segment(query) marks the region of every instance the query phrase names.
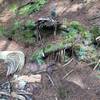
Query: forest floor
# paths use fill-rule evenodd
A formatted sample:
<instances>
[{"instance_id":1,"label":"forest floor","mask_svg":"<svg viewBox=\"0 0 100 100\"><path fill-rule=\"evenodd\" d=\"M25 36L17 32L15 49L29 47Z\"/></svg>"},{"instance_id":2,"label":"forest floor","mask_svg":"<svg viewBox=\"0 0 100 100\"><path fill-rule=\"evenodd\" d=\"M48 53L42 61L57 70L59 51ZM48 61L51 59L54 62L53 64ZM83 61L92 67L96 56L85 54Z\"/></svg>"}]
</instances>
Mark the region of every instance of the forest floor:
<instances>
[{"instance_id":1,"label":"forest floor","mask_svg":"<svg viewBox=\"0 0 100 100\"><path fill-rule=\"evenodd\" d=\"M53 67L57 68L57 70L52 72L51 76L53 81L53 84L48 78L47 73L41 73L42 77L42 81L41 84L39 84L41 88L39 91L34 94L36 99L37 100L100 100L100 79L96 76L99 75L100 75L100 72L94 71L93 70L93 66L89 66L88 64L83 62L79 62L73 57L71 62L67 65L64 68L62 64L58 64L58 63L54 66ZM67 18L68 21L76 20L80 22L84 25L89 29L91 26L96 25L100 26L100 1L93 2L89 3L86 5L82 3L81 4L81 0L73 0L72 2L68 0L68 2L65 0L61 1L63 0L55 0L55 1L57 4L57 12L59 21L63 22L63 18ZM33 52L35 48L30 46L31 47L25 47L21 44L18 43L14 41L9 41L5 39L0 39L0 51L6 51L6 50L10 51L17 50L22 50L26 56L26 60L29 60L27 59L31 52ZM27 17L30 19L33 19L37 21L40 17L45 16L50 16L50 8L54 0L49 0L49 3L48 3L38 12ZM14 13L5 9L6 10L2 12L0 16L0 24L3 24L6 28L6 25L10 25L9 24L15 15L14 14ZM23 70L26 71L22 73L26 74L29 73L26 68ZM28 61L25 62L27 62L25 67L28 65L29 65ZM64 76L67 75L66 77ZM61 97L58 96L60 95Z\"/></svg>"}]
</instances>

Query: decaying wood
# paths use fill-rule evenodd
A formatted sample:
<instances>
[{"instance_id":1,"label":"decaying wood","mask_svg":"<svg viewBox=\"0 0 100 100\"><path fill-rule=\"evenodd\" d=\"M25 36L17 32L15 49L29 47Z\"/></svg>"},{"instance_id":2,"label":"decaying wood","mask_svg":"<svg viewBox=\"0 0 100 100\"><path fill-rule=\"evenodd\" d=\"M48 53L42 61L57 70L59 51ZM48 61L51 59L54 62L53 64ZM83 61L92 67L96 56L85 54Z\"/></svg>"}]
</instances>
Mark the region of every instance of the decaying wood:
<instances>
[{"instance_id":1,"label":"decaying wood","mask_svg":"<svg viewBox=\"0 0 100 100\"><path fill-rule=\"evenodd\" d=\"M16 79L11 81L14 82L18 82L22 80L23 81L30 83L31 82L32 83L39 82L40 84L41 80L41 75L39 74L35 75L29 75L31 76L26 75L20 76Z\"/></svg>"},{"instance_id":2,"label":"decaying wood","mask_svg":"<svg viewBox=\"0 0 100 100\"><path fill-rule=\"evenodd\" d=\"M45 52L45 56L50 60L48 61L53 60L54 60L54 61L63 63L65 59L65 54L67 49L71 48L71 46L66 47L58 48L55 50L53 50L49 52Z\"/></svg>"}]
</instances>

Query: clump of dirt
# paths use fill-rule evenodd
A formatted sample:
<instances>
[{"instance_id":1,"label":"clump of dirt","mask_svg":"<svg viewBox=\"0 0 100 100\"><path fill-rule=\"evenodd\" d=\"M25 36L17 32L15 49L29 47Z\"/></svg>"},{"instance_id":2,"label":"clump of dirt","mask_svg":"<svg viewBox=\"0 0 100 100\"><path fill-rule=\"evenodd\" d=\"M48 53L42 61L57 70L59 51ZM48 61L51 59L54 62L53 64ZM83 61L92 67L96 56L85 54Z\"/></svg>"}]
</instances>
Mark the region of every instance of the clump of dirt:
<instances>
[{"instance_id":1,"label":"clump of dirt","mask_svg":"<svg viewBox=\"0 0 100 100\"><path fill-rule=\"evenodd\" d=\"M72 82L66 81L62 81L62 83L63 85L59 87L59 91L58 89L59 93L58 92L60 100L67 100L65 99L70 100L92 100L96 99L94 94L90 93L92 94L89 93L85 90L80 87Z\"/></svg>"},{"instance_id":2,"label":"clump of dirt","mask_svg":"<svg viewBox=\"0 0 100 100\"><path fill-rule=\"evenodd\" d=\"M43 80L42 79L42 84L43 86L42 91L41 91L43 96L46 100L51 100L56 98L56 97L60 100L67 100L65 99L70 100L94 100L98 98L99 96L96 95L97 92L98 94L97 90L93 90L94 88L94 87L93 83L90 82L94 82L95 86L98 86L99 84L98 82L100 81L96 76L91 73L93 73L92 69L88 66L86 67L82 67L85 65L83 64L82 63L80 67L80 65L74 66L75 64L75 62L72 62L67 66L66 67L67 70L65 70L61 65L56 67L58 68L58 69L52 73L51 77L54 83L54 87L51 81L47 79L49 78L48 77L46 73L44 74L42 74ZM71 69L72 67L73 71L74 72L71 72L68 76L63 79L63 78L67 72L68 73ZM49 97L49 99L47 99L45 98ZM89 76L93 75L92 76L92 77ZM81 80L81 85L80 83ZM41 97L40 95L39 97Z\"/></svg>"}]
</instances>

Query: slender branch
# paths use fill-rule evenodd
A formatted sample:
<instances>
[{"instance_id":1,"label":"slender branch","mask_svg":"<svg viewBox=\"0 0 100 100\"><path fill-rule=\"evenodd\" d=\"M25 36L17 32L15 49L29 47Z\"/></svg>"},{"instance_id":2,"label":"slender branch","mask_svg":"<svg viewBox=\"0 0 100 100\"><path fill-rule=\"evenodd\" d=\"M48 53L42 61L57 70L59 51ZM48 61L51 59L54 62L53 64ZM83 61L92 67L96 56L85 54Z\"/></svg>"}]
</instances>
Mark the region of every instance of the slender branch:
<instances>
[{"instance_id":1,"label":"slender branch","mask_svg":"<svg viewBox=\"0 0 100 100\"><path fill-rule=\"evenodd\" d=\"M63 78L64 79L70 75L74 70L72 69L71 71L66 74Z\"/></svg>"},{"instance_id":2,"label":"slender branch","mask_svg":"<svg viewBox=\"0 0 100 100\"><path fill-rule=\"evenodd\" d=\"M91 18L87 19L90 21L90 20L94 20L100 18L100 14L99 16L95 16Z\"/></svg>"},{"instance_id":3,"label":"slender branch","mask_svg":"<svg viewBox=\"0 0 100 100\"><path fill-rule=\"evenodd\" d=\"M96 70L99 64L100 64L100 60L99 60L93 69L94 70Z\"/></svg>"},{"instance_id":4,"label":"slender branch","mask_svg":"<svg viewBox=\"0 0 100 100\"><path fill-rule=\"evenodd\" d=\"M65 64L62 66L64 67L71 63L73 60L73 58L71 59Z\"/></svg>"},{"instance_id":5,"label":"slender branch","mask_svg":"<svg viewBox=\"0 0 100 100\"><path fill-rule=\"evenodd\" d=\"M49 74L47 72L47 75L53 86L55 86L54 82Z\"/></svg>"}]
</instances>

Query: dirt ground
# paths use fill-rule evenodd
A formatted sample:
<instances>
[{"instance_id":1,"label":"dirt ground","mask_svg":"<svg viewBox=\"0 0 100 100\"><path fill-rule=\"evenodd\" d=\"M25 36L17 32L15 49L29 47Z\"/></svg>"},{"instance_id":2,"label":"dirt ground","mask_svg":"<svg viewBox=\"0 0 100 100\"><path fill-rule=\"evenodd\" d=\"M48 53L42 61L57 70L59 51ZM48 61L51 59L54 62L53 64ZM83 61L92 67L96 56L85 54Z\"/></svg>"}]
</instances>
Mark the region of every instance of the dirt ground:
<instances>
[{"instance_id":1,"label":"dirt ground","mask_svg":"<svg viewBox=\"0 0 100 100\"><path fill-rule=\"evenodd\" d=\"M56 6L56 10L57 14L59 20L62 21L64 17L65 18L69 21L75 20L80 21L80 22L88 27L90 27L94 25L100 25L100 20L99 22L100 18L99 16L100 14L100 2L99 0L95 0L95 2L83 3L84 0L66 0L68 1L64 0L49 0L49 3L46 4L44 8L41 9L41 11L35 14L32 14L30 17L35 19L36 20L41 17L44 16L50 16L50 11L52 10L50 10L52 6L51 6L53 2ZM88 1L90 0L86 0Z\"/></svg>"},{"instance_id":2,"label":"dirt ground","mask_svg":"<svg viewBox=\"0 0 100 100\"><path fill-rule=\"evenodd\" d=\"M100 100L100 79L96 76L100 75L100 72L94 71L93 70L93 66L88 66L86 63L82 62L78 62L74 57L73 59L67 66L63 67L63 65L58 63L50 69L57 68L57 70L51 72L50 75L53 81L53 84L48 77L48 73L41 73L42 77L42 81L41 84L39 84L41 88L35 93L34 94L35 99L33 100ZM52 4L53 3L55 2L56 3L58 18L61 22L63 18L67 18L68 21L77 20L81 22L83 24L87 26L88 26L88 28L94 25L100 25L100 1L94 2L92 2L88 4L87 5L81 2L81 0L67 0L69 1L63 0L49 0L49 3L46 4L45 7L42 8L40 12L38 12L35 14L30 15L29 18L36 20L41 17L44 16L50 16L50 8ZM26 56L27 59L29 55L29 54L34 51L34 48L30 47L26 48L24 47L20 44L18 44L14 41L9 41L0 39L0 51L9 50L20 50L24 52ZM8 15L12 12L5 12L0 18L0 24L4 24L9 23L9 22L13 16ZM28 71L26 71L27 69L25 68L23 73L27 74ZM29 64L28 60L27 62L26 60L27 64ZM8 19L5 18L7 17ZM66 75L68 76L65 76Z\"/></svg>"},{"instance_id":3,"label":"dirt ground","mask_svg":"<svg viewBox=\"0 0 100 100\"><path fill-rule=\"evenodd\" d=\"M63 66L62 64L58 63L56 63L56 65L50 67L51 71L41 73L42 77L41 85L40 83L39 86L39 91L38 89L36 93L34 93L35 100L100 100L100 79L96 76L99 76L100 74L100 72L94 71L93 70L93 66L88 66L86 63L82 62L78 62L74 57L73 59L69 64L64 67ZM7 50L23 50L23 51L26 55L30 52L33 52L28 49L30 48L23 48L16 43L12 41L8 46L6 49L5 47L4 45L7 45L5 44L6 40L5 42L3 39L2 44L0 44L0 47L1 50L5 50L1 48L5 48L6 51ZM32 74L34 71L34 64L32 64L32 66L27 68L27 66L25 66L23 71L20 73L26 74L24 75L31 73L29 74ZM53 82L53 84L48 77L48 72ZM4 75L0 73L4 79L3 81L5 81ZM26 65L29 65L29 62L27 61ZM52 70L56 68L56 70L54 71ZM0 70L4 70L5 69L0 69ZM33 70L31 67L33 66ZM30 72L30 68L31 68L31 72ZM45 66L47 66L46 64Z\"/></svg>"}]
</instances>

